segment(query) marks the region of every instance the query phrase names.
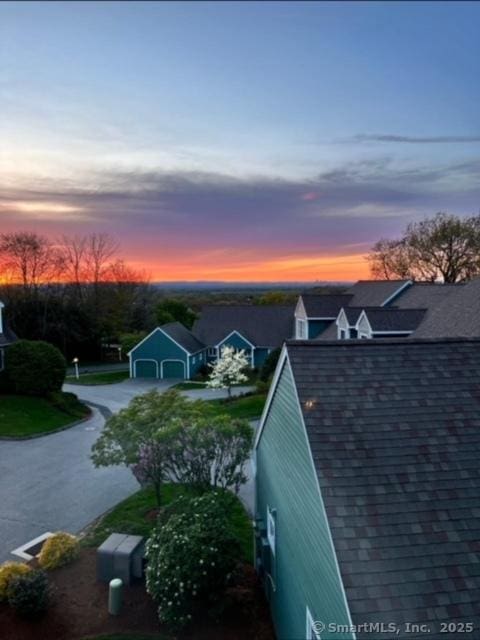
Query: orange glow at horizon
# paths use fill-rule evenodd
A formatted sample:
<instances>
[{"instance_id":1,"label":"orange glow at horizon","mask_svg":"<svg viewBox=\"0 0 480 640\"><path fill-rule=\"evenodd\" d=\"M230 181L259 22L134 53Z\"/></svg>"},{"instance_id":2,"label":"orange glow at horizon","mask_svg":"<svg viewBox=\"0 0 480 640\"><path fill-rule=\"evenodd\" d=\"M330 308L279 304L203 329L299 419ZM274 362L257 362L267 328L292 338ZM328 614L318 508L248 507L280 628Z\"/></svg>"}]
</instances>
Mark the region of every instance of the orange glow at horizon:
<instances>
[{"instance_id":1,"label":"orange glow at horizon","mask_svg":"<svg viewBox=\"0 0 480 640\"><path fill-rule=\"evenodd\" d=\"M218 280L228 282L285 282L308 281L351 281L369 278L369 269L365 254L346 255L319 257L291 256L258 261L252 260L240 262L233 260L229 263L224 257L222 261L199 261L193 258L191 262L178 261L174 259L163 262L144 261L136 260L133 256L126 261L136 269L143 269L150 274L151 280L168 282L181 281L199 281Z\"/></svg>"}]
</instances>

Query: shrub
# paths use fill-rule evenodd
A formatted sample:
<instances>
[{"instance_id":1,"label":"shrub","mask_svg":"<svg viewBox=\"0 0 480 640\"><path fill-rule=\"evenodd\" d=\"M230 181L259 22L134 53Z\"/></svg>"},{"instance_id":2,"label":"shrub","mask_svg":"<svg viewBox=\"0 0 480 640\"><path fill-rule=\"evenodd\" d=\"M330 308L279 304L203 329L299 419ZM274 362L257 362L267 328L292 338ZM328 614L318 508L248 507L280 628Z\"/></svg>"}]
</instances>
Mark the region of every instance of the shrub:
<instances>
[{"instance_id":1,"label":"shrub","mask_svg":"<svg viewBox=\"0 0 480 640\"><path fill-rule=\"evenodd\" d=\"M147 543L147 554L148 562L146 574L147 591L158 604L158 612L160 621L174 628L180 628L188 623L197 612L206 611L213 615L222 609L225 591L241 556L239 541L232 532L225 505L214 492L208 492L202 496L193 498L182 497L171 505L169 518L159 523Z\"/></svg>"},{"instance_id":2,"label":"shrub","mask_svg":"<svg viewBox=\"0 0 480 640\"><path fill-rule=\"evenodd\" d=\"M79 548L79 543L76 537L68 533L63 532L59 532L48 538L43 545L40 553L38 559L40 566L45 569L54 569L67 564L72 561L78 556Z\"/></svg>"},{"instance_id":3,"label":"shrub","mask_svg":"<svg viewBox=\"0 0 480 640\"><path fill-rule=\"evenodd\" d=\"M0 601L8 599L10 589L10 585L13 579L31 572L31 568L27 564L18 562L8 561L0 565Z\"/></svg>"},{"instance_id":4,"label":"shrub","mask_svg":"<svg viewBox=\"0 0 480 640\"><path fill-rule=\"evenodd\" d=\"M281 353L281 348L277 348L270 352L266 358L261 368L259 377L262 382L268 382L275 370Z\"/></svg>"},{"instance_id":5,"label":"shrub","mask_svg":"<svg viewBox=\"0 0 480 640\"><path fill-rule=\"evenodd\" d=\"M0 370L0 394L5 394L12 393L14 390L13 386L9 378L6 370L2 370L1 372Z\"/></svg>"},{"instance_id":6,"label":"shrub","mask_svg":"<svg viewBox=\"0 0 480 640\"><path fill-rule=\"evenodd\" d=\"M48 607L50 596L50 591L46 572L42 570L35 570L23 575L19 576L13 579L9 588L8 603L21 617L30 618L35 618L41 615Z\"/></svg>"},{"instance_id":7,"label":"shrub","mask_svg":"<svg viewBox=\"0 0 480 640\"><path fill-rule=\"evenodd\" d=\"M44 396L51 392L60 391L66 375L66 363L65 359L59 350L48 342L20 340L9 347L6 353L6 370L16 393L25 395Z\"/></svg>"},{"instance_id":8,"label":"shrub","mask_svg":"<svg viewBox=\"0 0 480 640\"><path fill-rule=\"evenodd\" d=\"M74 393L57 391L55 392L51 392L47 394L47 398L51 405L52 405L61 411L70 415L77 416L83 416L88 412L88 408L78 400L78 398Z\"/></svg>"}]
</instances>

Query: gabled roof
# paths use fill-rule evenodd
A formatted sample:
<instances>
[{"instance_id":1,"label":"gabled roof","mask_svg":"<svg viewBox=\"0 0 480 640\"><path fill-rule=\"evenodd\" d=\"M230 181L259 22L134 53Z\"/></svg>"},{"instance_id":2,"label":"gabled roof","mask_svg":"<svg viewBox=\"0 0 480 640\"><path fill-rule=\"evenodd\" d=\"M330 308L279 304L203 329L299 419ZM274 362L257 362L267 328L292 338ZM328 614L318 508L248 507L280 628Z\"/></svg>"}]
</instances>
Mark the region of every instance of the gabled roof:
<instances>
[{"instance_id":1,"label":"gabled roof","mask_svg":"<svg viewBox=\"0 0 480 640\"><path fill-rule=\"evenodd\" d=\"M390 332L413 331L418 327L426 313L426 309L400 309L388 308L375 308L365 309L365 314L371 327L373 332Z\"/></svg>"},{"instance_id":2,"label":"gabled roof","mask_svg":"<svg viewBox=\"0 0 480 640\"><path fill-rule=\"evenodd\" d=\"M480 336L480 278L476 278L462 286L456 285L453 291L439 304L429 311L423 321L415 332L414 337L475 337Z\"/></svg>"},{"instance_id":3,"label":"gabled roof","mask_svg":"<svg viewBox=\"0 0 480 640\"><path fill-rule=\"evenodd\" d=\"M480 340L388 340L325 342L313 341L288 343L287 349L350 610L354 625L369 622L428 622L434 624L432 637L440 637L438 625L441 621L473 622L477 628L480 621L480 475L477 468L480 451Z\"/></svg>"},{"instance_id":4,"label":"gabled roof","mask_svg":"<svg viewBox=\"0 0 480 640\"><path fill-rule=\"evenodd\" d=\"M191 354L195 353L205 348L204 344L194 336L192 332L179 322L172 322L161 326L160 329L170 337L188 352Z\"/></svg>"},{"instance_id":5,"label":"gabled roof","mask_svg":"<svg viewBox=\"0 0 480 640\"><path fill-rule=\"evenodd\" d=\"M382 306L386 303L402 290L410 286L410 280L393 280L389 281L361 280L347 290L347 294L354 295L349 305L354 307L363 306Z\"/></svg>"},{"instance_id":6,"label":"gabled roof","mask_svg":"<svg viewBox=\"0 0 480 640\"><path fill-rule=\"evenodd\" d=\"M285 340L291 338L293 334L294 312L294 306L266 305L206 305L202 310L199 318L195 321L192 331L196 338L205 344L211 346L216 345L233 331L237 331L254 345L258 346L274 348L282 345Z\"/></svg>"},{"instance_id":7,"label":"gabled roof","mask_svg":"<svg viewBox=\"0 0 480 640\"><path fill-rule=\"evenodd\" d=\"M308 318L336 318L341 308L349 304L353 297L351 294L312 294L306 293L301 295L302 300Z\"/></svg>"},{"instance_id":8,"label":"gabled roof","mask_svg":"<svg viewBox=\"0 0 480 640\"><path fill-rule=\"evenodd\" d=\"M459 284L447 284L425 283L414 282L410 287L408 287L393 301L392 306L400 308L421 308L432 309L440 304L456 290L465 285Z\"/></svg>"}]
</instances>

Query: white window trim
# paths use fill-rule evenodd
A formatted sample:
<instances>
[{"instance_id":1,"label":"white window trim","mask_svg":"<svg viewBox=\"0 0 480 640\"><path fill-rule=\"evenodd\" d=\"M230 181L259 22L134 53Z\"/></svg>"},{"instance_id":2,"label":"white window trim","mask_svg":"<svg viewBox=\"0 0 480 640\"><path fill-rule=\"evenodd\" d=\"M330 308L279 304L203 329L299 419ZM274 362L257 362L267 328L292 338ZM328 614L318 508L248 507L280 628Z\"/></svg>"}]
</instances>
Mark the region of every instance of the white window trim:
<instances>
[{"instance_id":1,"label":"white window trim","mask_svg":"<svg viewBox=\"0 0 480 640\"><path fill-rule=\"evenodd\" d=\"M276 509L271 509L267 505L267 538L273 555L275 556L276 551L275 547L276 547Z\"/></svg>"},{"instance_id":2,"label":"white window trim","mask_svg":"<svg viewBox=\"0 0 480 640\"><path fill-rule=\"evenodd\" d=\"M296 339L307 339L307 326L308 328L307 320L301 318L297 318L296 321Z\"/></svg>"},{"instance_id":3,"label":"white window trim","mask_svg":"<svg viewBox=\"0 0 480 640\"><path fill-rule=\"evenodd\" d=\"M320 634L315 627L315 622L307 605L306 610L306 636L307 640L312 640L313 637L317 640L321 640Z\"/></svg>"}]
</instances>

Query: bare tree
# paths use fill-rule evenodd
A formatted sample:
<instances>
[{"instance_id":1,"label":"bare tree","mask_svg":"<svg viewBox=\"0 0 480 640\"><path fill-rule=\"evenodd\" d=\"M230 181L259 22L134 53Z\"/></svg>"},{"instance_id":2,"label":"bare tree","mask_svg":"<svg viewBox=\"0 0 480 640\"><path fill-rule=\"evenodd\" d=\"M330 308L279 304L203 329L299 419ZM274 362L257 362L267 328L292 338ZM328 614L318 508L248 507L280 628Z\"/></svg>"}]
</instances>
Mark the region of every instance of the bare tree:
<instances>
[{"instance_id":1,"label":"bare tree","mask_svg":"<svg viewBox=\"0 0 480 640\"><path fill-rule=\"evenodd\" d=\"M397 240L383 239L376 243L368 257L372 275L378 279L406 279L432 281L440 280L449 283L465 281L480 273L480 215L463 218L439 212L436 216L408 225L404 236Z\"/></svg>"},{"instance_id":2,"label":"bare tree","mask_svg":"<svg viewBox=\"0 0 480 640\"><path fill-rule=\"evenodd\" d=\"M20 283L25 290L37 290L39 285L53 282L58 276L60 267L59 252L52 244L48 238L33 232L15 232L0 235L0 262L2 271L9 275L11 281Z\"/></svg>"},{"instance_id":3,"label":"bare tree","mask_svg":"<svg viewBox=\"0 0 480 640\"><path fill-rule=\"evenodd\" d=\"M95 233L88 235L85 242L86 246L85 252L86 280L95 285L99 284L107 272L111 260L118 250L119 246L118 242L111 236L105 233Z\"/></svg>"},{"instance_id":4,"label":"bare tree","mask_svg":"<svg viewBox=\"0 0 480 640\"><path fill-rule=\"evenodd\" d=\"M64 275L64 279L69 283L75 284L78 290L81 291L81 286L85 278L85 262L87 246L87 238L84 236L69 236L63 235L59 241L60 249Z\"/></svg>"}]
</instances>

